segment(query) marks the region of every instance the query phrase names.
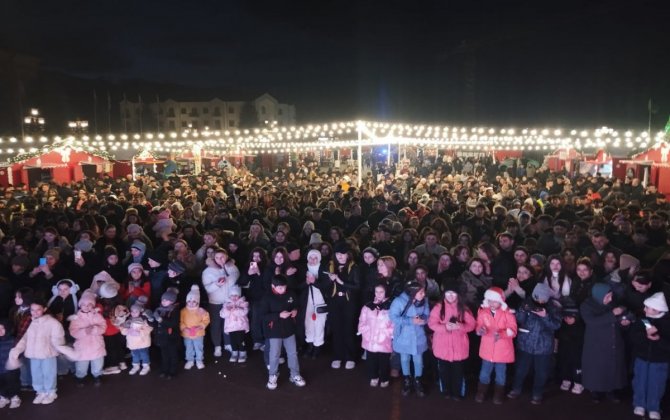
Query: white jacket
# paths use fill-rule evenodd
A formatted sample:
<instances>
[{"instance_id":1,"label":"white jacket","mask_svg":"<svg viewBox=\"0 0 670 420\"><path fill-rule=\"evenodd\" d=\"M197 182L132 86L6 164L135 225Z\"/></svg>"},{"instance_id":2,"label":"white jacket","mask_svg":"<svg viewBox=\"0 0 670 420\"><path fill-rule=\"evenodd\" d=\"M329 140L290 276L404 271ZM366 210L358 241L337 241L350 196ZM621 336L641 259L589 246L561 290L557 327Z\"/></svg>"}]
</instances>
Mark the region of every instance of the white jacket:
<instances>
[{"instance_id":1,"label":"white jacket","mask_svg":"<svg viewBox=\"0 0 670 420\"><path fill-rule=\"evenodd\" d=\"M33 320L22 338L11 351L17 356L22 353L25 353L25 357L31 359L46 359L58 356L59 350L65 345L64 330L62 324L50 315L45 314L38 318Z\"/></svg>"},{"instance_id":2,"label":"white jacket","mask_svg":"<svg viewBox=\"0 0 670 420\"><path fill-rule=\"evenodd\" d=\"M204 270L202 274L202 282L204 287L208 294L209 303L219 305L225 303L228 299L230 287L237 284L240 274L239 270L232 261L228 261L223 269L209 267ZM219 278L226 277L226 281L222 284L219 283Z\"/></svg>"}]
</instances>

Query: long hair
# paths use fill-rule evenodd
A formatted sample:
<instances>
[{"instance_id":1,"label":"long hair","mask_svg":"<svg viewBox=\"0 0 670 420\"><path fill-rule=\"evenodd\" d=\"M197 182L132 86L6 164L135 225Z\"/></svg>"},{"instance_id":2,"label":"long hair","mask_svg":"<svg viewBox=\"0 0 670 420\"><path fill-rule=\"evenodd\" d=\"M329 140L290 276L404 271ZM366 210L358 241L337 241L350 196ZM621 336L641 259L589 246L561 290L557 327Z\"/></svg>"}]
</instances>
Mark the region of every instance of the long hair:
<instances>
[{"instance_id":1,"label":"long hair","mask_svg":"<svg viewBox=\"0 0 670 420\"><path fill-rule=\"evenodd\" d=\"M464 322L464 316L465 312L470 310L466 306L461 297L461 294L457 292L457 297L456 306L458 315L457 318L458 322ZM444 322L446 310L446 301L443 297L442 302L439 303L440 307L440 320Z\"/></svg>"},{"instance_id":2,"label":"long hair","mask_svg":"<svg viewBox=\"0 0 670 420\"><path fill-rule=\"evenodd\" d=\"M553 274L550 269L550 263L554 260L558 260L561 265L561 268L558 274L559 289L559 293L562 293L563 286L567 276L566 275L565 265L562 258L559 254L553 254L548 257L545 265L545 269L543 275L543 280L546 279L550 282ZM549 284L550 288L552 286Z\"/></svg>"}]
</instances>

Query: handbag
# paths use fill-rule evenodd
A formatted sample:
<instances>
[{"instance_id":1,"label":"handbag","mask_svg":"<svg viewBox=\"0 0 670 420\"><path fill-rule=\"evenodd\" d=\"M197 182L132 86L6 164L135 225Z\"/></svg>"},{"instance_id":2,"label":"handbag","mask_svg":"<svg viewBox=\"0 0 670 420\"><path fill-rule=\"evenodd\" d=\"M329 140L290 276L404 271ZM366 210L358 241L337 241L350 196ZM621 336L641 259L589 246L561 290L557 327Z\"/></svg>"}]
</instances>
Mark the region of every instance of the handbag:
<instances>
[{"instance_id":1,"label":"handbag","mask_svg":"<svg viewBox=\"0 0 670 420\"><path fill-rule=\"evenodd\" d=\"M324 303L322 304L313 304L314 313L319 314L327 314L328 312L328 305ZM309 288L311 297L312 297L312 302L314 302L314 298L312 286L310 284Z\"/></svg>"}]
</instances>

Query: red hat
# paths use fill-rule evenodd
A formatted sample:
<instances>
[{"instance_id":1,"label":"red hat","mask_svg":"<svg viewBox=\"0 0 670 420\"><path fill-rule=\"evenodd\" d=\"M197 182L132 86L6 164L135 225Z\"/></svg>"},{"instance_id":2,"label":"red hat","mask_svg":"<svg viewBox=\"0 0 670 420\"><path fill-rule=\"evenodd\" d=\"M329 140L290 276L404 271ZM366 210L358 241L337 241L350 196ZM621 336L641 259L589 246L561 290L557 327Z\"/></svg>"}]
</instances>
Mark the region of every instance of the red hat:
<instances>
[{"instance_id":1,"label":"red hat","mask_svg":"<svg viewBox=\"0 0 670 420\"><path fill-rule=\"evenodd\" d=\"M505 297L504 292L501 288L495 287L491 287L485 292L483 305L481 306L488 307L487 300L490 301L499 302L503 309L507 309L507 305L505 302Z\"/></svg>"}]
</instances>

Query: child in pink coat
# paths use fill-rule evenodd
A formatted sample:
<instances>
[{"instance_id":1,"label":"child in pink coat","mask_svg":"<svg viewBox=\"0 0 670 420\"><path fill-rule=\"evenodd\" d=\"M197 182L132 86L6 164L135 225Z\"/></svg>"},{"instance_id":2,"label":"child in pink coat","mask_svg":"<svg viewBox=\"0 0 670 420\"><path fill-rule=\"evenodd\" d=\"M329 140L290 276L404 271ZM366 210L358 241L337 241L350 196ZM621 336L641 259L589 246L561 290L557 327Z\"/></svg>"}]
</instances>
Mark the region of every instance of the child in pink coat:
<instances>
[{"instance_id":1,"label":"child in pink coat","mask_svg":"<svg viewBox=\"0 0 670 420\"><path fill-rule=\"evenodd\" d=\"M468 333L474 330L476 322L471 312L459 295L459 286L456 281L445 283L444 292L444 299L431 310L427 326L434 332L432 346L433 354L437 358L440 384L445 397L458 401L462 400L463 396L464 372L464 366L469 354L469 342Z\"/></svg>"},{"instance_id":2,"label":"child in pink coat","mask_svg":"<svg viewBox=\"0 0 670 420\"><path fill-rule=\"evenodd\" d=\"M245 363L247 358L246 352L244 349L244 336L249 330L249 323L248 314L249 304L241 294L241 289L237 286L232 286L229 291L229 296L228 301L224 304L220 313L221 318L225 318L224 329L224 333L229 334L231 342L232 351L229 361L232 362Z\"/></svg>"},{"instance_id":3,"label":"child in pink coat","mask_svg":"<svg viewBox=\"0 0 670 420\"><path fill-rule=\"evenodd\" d=\"M497 287L491 287L485 293L483 302L477 316L476 329L477 335L481 336L479 355L483 361L479 377L479 382L475 402L483 402L491 380L491 376L495 370L494 404L502 404L504 396L504 391L506 376L506 364L514 362L515 358L513 340L517 333L517 327L516 318L512 310L507 307L503 290Z\"/></svg>"},{"instance_id":4,"label":"child in pink coat","mask_svg":"<svg viewBox=\"0 0 670 420\"><path fill-rule=\"evenodd\" d=\"M96 307L96 301L95 294L89 291L85 291L78 303L79 309L77 313L70 318L69 330L70 334L74 339L75 363L77 386L79 387L83 386L89 365L94 381L94 386L99 386L104 364L104 358L106 354L104 339L103 335L107 327L106 321L100 312Z\"/></svg>"},{"instance_id":5,"label":"child in pink coat","mask_svg":"<svg viewBox=\"0 0 670 420\"><path fill-rule=\"evenodd\" d=\"M368 372L370 380L370 386L375 387L379 384L383 389L389 386L389 374L390 358L392 350L393 325L389 316L389 312L391 301L386 294L388 294L386 286L379 284L374 288L374 300L366 304L362 309L359 319L358 330L358 334L362 336L362 346L367 352L367 359Z\"/></svg>"}]
</instances>

